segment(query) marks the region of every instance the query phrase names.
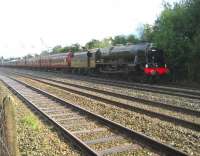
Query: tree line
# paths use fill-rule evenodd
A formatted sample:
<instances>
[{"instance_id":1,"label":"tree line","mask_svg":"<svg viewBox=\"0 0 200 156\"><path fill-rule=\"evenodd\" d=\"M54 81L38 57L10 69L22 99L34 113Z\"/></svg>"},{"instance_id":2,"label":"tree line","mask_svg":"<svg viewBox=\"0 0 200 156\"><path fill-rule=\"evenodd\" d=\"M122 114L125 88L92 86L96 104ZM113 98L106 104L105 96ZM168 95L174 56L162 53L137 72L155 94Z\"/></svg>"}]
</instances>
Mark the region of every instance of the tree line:
<instances>
[{"instance_id":1,"label":"tree line","mask_svg":"<svg viewBox=\"0 0 200 156\"><path fill-rule=\"evenodd\" d=\"M156 43L158 47L164 49L167 63L169 64L172 70L174 79L177 80L183 80L196 81L200 82L200 23L200 0L184 0L178 3L177 3L172 6L166 3L163 10L161 14L155 22L155 23L151 28L144 31L144 36L148 40Z\"/></svg>"},{"instance_id":2,"label":"tree line","mask_svg":"<svg viewBox=\"0 0 200 156\"><path fill-rule=\"evenodd\" d=\"M93 39L85 44L84 46L81 46L79 43L73 44L69 46L62 47L61 45L58 45L53 48L49 51L46 50L41 53L43 55L50 53L51 54L59 53L63 53L68 51L70 50L74 52L77 52L89 49L98 48L102 48L111 46L119 44L123 44L124 45L128 43L138 43L140 41L136 36L131 34L132 35L117 35L119 36L105 38L102 40Z\"/></svg>"},{"instance_id":3,"label":"tree line","mask_svg":"<svg viewBox=\"0 0 200 156\"><path fill-rule=\"evenodd\" d=\"M48 53L52 54L66 52L70 50L74 52L85 50L83 49L101 48L119 44L136 43L143 41L153 42L160 48L164 50L165 54L166 62L169 66L172 72L173 80L183 80L196 81L200 82L200 19L200 0L182 0L181 2L175 3L171 6L168 2L164 4L164 9L153 25L145 24L140 29L140 34L138 38L134 35L119 35L114 37L104 38L103 40L99 40L93 39L82 46L78 43L63 47L59 45L54 47L51 51L43 51L40 55L44 55Z\"/></svg>"}]
</instances>

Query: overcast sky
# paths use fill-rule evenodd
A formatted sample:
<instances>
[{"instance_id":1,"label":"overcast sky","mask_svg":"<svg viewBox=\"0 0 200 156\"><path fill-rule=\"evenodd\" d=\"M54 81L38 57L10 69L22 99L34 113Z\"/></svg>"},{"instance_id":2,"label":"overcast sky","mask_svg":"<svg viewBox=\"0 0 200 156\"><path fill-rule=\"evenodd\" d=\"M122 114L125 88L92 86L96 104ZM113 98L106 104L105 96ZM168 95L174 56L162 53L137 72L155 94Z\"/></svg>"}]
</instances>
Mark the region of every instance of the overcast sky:
<instances>
[{"instance_id":1,"label":"overcast sky","mask_svg":"<svg viewBox=\"0 0 200 156\"><path fill-rule=\"evenodd\" d=\"M141 25L145 23L153 24L163 8L162 6L163 0L0 0L0 56L6 57L4 58L22 56L29 54L39 53L43 50L58 45L69 45L73 43L79 43L83 45L88 41L92 39L102 39L106 37L124 34L124 35L136 33L137 28ZM166 0L171 3L179 0Z\"/></svg>"}]
</instances>

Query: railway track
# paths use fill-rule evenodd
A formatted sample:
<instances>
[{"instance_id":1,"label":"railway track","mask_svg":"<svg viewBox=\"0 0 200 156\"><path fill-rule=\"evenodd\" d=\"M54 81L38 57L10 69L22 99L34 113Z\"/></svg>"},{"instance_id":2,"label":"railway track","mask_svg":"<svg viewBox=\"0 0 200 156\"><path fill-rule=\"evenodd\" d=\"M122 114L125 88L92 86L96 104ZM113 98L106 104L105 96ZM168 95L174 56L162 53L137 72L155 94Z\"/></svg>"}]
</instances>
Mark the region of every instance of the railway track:
<instances>
[{"instance_id":1,"label":"railway track","mask_svg":"<svg viewBox=\"0 0 200 156\"><path fill-rule=\"evenodd\" d=\"M152 85L142 83L128 82L117 80L113 80L98 78L91 78L90 77L89 82L90 80L96 83L98 83L100 80L100 83L107 84L115 85L121 87L129 88L130 87L132 89L137 89L142 91L146 91L163 94L172 95L177 96L190 98L195 99L200 99L200 91L196 89L186 88L163 86L154 84L150 84ZM86 80L88 79L87 77Z\"/></svg>"},{"instance_id":2,"label":"railway track","mask_svg":"<svg viewBox=\"0 0 200 156\"><path fill-rule=\"evenodd\" d=\"M17 75L23 77L39 82L64 90L80 95L87 97L113 105L121 108L126 109L137 112L138 113L145 114L152 117L158 118L162 120L174 123L175 125L179 125L185 127L185 128L189 128L196 131L200 131L200 125L198 122L194 122L180 118L175 117L148 109L142 108L141 107L136 105L136 106L121 102L117 100L111 100L113 99L108 97L108 98L104 97L105 95L108 96L108 95L117 98L121 98L123 99L141 103L142 104L149 106L160 107L171 111L175 111L175 112L180 114L181 113L192 116L198 120L199 122L200 112L198 111L189 109L172 105L164 104L164 103L147 100L137 98L125 95L115 93L107 91L80 85L76 84L69 83L52 79L36 76L24 75L17 73ZM89 90L90 92L87 91Z\"/></svg>"},{"instance_id":3,"label":"railway track","mask_svg":"<svg viewBox=\"0 0 200 156\"><path fill-rule=\"evenodd\" d=\"M163 86L152 84L151 85L147 84L138 83L121 81L119 80L114 80L92 77L86 76L68 75L64 75L65 79L67 77L79 80L85 80L91 82L97 83L98 84L102 84L115 86L124 88L135 89L142 91L152 92L157 93L169 95L176 96L193 99L200 99L200 91L196 89L185 88L181 88L173 87Z\"/></svg>"},{"instance_id":4,"label":"railway track","mask_svg":"<svg viewBox=\"0 0 200 156\"><path fill-rule=\"evenodd\" d=\"M99 78L87 76L79 76L71 74L62 74L63 79L64 78L68 77L69 78L77 79L77 80L89 82L93 82L97 84L101 84L108 85L125 88L128 89L134 89L142 91L152 92L167 95L177 96L181 97L200 100L200 91L196 89L187 88L173 87L163 86L152 84L151 85L147 84L138 83L121 81L119 80L114 80ZM58 72L54 72L55 74ZM31 73L30 75L32 75ZM61 76L60 74L59 76Z\"/></svg>"},{"instance_id":5,"label":"railway track","mask_svg":"<svg viewBox=\"0 0 200 156\"><path fill-rule=\"evenodd\" d=\"M69 139L83 151L84 151L85 155L93 155L97 156L103 155L107 155L125 152L127 154L131 154L131 152L148 151L148 152L142 154L163 155L170 155L183 156L188 155L176 149L161 143L146 136L140 133L138 133L121 125L111 121L101 116L97 115L82 108L76 105L67 102L62 99L55 96L37 88L31 86L25 83L20 81L13 78L9 78L5 76L0 76L0 78L8 88L12 90L17 96L50 122L55 125L56 128L68 139ZM109 142L113 142L112 147L104 144Z\"/></svg>"}]
</instances>

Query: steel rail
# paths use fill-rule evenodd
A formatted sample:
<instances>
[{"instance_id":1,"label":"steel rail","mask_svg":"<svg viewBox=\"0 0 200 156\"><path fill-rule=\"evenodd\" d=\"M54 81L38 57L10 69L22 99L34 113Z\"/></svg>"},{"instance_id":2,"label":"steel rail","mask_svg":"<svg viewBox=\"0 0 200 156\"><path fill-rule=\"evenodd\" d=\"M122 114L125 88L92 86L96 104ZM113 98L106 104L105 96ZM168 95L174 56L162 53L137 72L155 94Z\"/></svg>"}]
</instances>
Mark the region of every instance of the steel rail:
<instances>
[{"instance_id":1,"label":"steel rail","mask_svg":"<svg viewBox=\"0 0 200 156\"><path fill-rule=\"evenodd\" d=\"M40 80L32 78L29 78L35 80L42 83L68 91L80 95L94 99L100 101L107 103L110 105L113 105L118 107L121 108L133 111L138 113L147 115L153 117L158 118L161 120L173 123L176 125L179 125L183 127L191 129L191 130L200 131L200 124L191 122L186 120L181 119L171 116L156 112L148 110L131 105L130 105L123 103L115 101L94 95L76 90L71 89L63 86L61 86L47 82ZM107 91L106 94L108 94Z\"/></svg>"},{"instance_id":2,"label":"steel rail","mask_svg":"<svg viewBox=\"0 0 200 156\"><path fill-rule=\"evenodd\" d=\"M132 89L135 89L143 91L151 92L176 96L193 99L199 99L200 101L200 91L199 91L195 89L189 89L189 90L186 88L178 88L165 86L153 85L144 84L138 83L134 83L117 80L112 80L99 78L95 78L90 76L82 76L81 79L79 74L79 76L70 74L66 75L69 77L72 77L76 79L81 80L85 79L85 80L101 84L106 84L120 87Z\"/></svg>"},{"instance_id":3,"label":"steel rail","mask_svg":"<svg viewBox=\"0 0 200 156\"><path fill-rule=\"evenodd\" d=\"M150 106L161 107L170 110L183 113L185 114L192 115L199 117L200 117L200 111L194 110L191 109L178 106L170 105L172 104L167 104L159 102L157 102L150 100L143 99L135 97L122 94L116 93L114 93L110 91L101 90L96 88L93 88L76 84L65 82L53 79L43 77L39 76L31 75L27 76L25 76L29 74L24 75L16 73L16 75L17 75L34 80L44 83L48 84L52 84L47 82L38 79L42 79L47 80L49 81L58 83L66 85L69 85L74 87L83 89L100 93L116 97L121 98L128 100L129 100L142 103L146 105L152 105ZM59 85L55 86L58 87L58 86ZM33 78L34 77L36 78Z\"/></svg>"},{"instance_id":4,"label":"steel rail","mask_svg":"<svg viewBox=\"0 0 200 156\"><path fill-rule=\"evenodd\" d=\"M137 141L137 142L142 144L161 154L162 155L163 154L169 156L173 155L180 156L186 156L187 154L179 150L175 149L175 148L159 142L143 134L139 133L135 131L125 127L117 123L103 117L99 115L93 113L83 108L76 105L74 105L54 95L48 93L44 91L37 88L31 86L26 83L20 81L13 78L9 78L41 94L46 96L51 99L53 99L60 103L64 105L67 105L71 107L76 110L84 112L85 114L90 116L103 123L109 127L113 129L117 130L123 134L124 135L132 139ZM10 86L4 82L4 84L10 88L13 91L22 99L26 102L30 104L30 101L27 101L20 93L15 90Z\"/></svg>"},{"instance_id":5,"label":"steel rail","mask_svg":"<svg viewBox=\"0 0 200 156\"><path fill-rule=\"evenodd\" d=\"M185 98L196 99L200 100L200 92L195 92L189 91L185 89L176 88L160 86L150 85L146 84L132 83L122 81L112 80L103 79L97 78L89 78L91 79L87 79L87 81L95 82L95 83L111 85L124 88L132 89L136 89L142 91L152 92L156 93L169 95L183 97ZM79 79L80 81L80 78Z\"/></svg>"},{"instance_id":6,"label":"steel rail","mask_svg":"<svg viewBox=\"0 0 200 156\"><path fill-rule=\"evenodd\" d=\"M39 109L36 105L31 102L16 90L14 89L5 82L2 79L2 81L5 85L8 88L20 99L27 104L33 109L35 110L43 117L52 124L55 125L56 129L58 129L62 134L65 138L66 139L68 139L73 142L74 145L80 147L83 152L85 152L86 155L93 156L99 156L97 152L95 151L82 141L74 135L67 130L61 125L57 122L51 118L44 112Z\"/></svg>"},{"instance_id":7,"label":"steel rail","mask_svg":"<svg viewBox=\"0 0 200 156\"><path fill-rule=\"evenodd\" d=\"M86 79L84 80L95 82L95 83L112 85L125 88L141 90L142 91L152 92L156 93L165 94L169 95L176 96L184 97L194 99L200 99L200 91L199 91L195 89L189 89L189 90L186 88L178 88L165 86L153 85L138 83L134 83L117 80L104 79L100 78L96 78L89 76L82 76L82 78L80 78L76 75L67 75L67 76L75 78L79 80L81 80Z\"/></svg>"}]
</instances>

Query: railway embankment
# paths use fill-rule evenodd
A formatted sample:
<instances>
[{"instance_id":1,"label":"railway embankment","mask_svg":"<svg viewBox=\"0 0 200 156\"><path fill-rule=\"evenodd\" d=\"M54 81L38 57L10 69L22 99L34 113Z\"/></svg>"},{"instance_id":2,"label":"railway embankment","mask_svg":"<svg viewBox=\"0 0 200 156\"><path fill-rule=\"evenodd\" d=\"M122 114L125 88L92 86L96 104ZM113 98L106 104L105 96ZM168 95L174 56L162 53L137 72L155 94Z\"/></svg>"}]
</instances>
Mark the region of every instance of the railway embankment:
<instances>
[{"instance_id":1,"label":"railway embankment","mask_svg":"<svg viewBox=\"0 0 200 156\"><path fill-rule=\"evenodd\" d=\"M4 139L1 141L0 148L0 155L5 156L14 156L27 155L31 156L35 155L52 156L57 155L68 156L66 155L75 156L81 155L71 144L62 138L62 135L57 133L51 125L42 120L28 107L20 100L6 88L2 82L0 82L0 109L4 115L1 114L1 124L1 135L3 134Z\"/></svg>"}]
</instances>

